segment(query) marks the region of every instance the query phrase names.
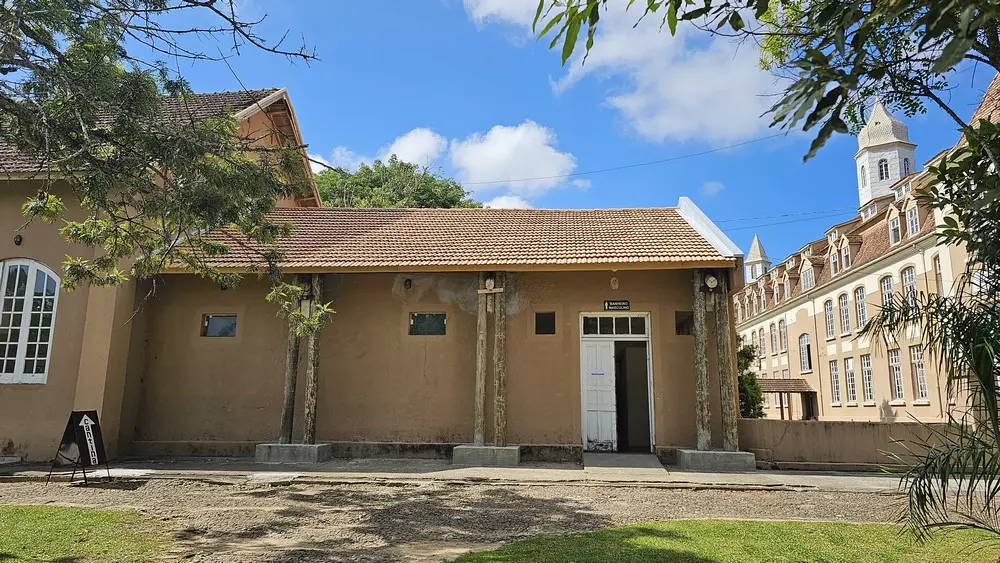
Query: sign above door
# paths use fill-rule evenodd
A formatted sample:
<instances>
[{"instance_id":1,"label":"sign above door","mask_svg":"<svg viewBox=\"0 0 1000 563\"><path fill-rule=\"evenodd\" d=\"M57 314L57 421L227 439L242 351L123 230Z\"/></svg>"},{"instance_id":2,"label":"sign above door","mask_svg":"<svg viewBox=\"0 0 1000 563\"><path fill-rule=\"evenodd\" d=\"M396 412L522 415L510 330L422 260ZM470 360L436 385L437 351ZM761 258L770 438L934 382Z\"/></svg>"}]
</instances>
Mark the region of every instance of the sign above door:
<instances>
[{"instance_id":1,"label":"sign above door","mask_svg":"<svg viewBox=\"0 0 1000 563\"><path fill-rule=\"evenodd\" d=\"M604 300L604 311L630 311L630 302L627 300Z\"/></svg>"}]
</instances>

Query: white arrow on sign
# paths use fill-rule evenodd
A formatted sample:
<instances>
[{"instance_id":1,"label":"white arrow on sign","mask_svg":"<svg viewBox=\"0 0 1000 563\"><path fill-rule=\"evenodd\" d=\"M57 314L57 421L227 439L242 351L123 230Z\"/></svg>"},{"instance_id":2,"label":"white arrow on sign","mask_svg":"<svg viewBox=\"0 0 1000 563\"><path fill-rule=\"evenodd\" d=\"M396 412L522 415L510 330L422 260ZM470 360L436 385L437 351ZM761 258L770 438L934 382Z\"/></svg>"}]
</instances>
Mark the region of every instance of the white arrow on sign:
<instances>
[{"instance_id":1,"label":"white arrow on sign","mask_svg":"<svg viewBox=\"0 0 1000 563\"><path fill-rule=\"evenodd\" d=\"M90 457L90 465L95 466L99 463L95 440L92 430L92 426L94 423L85 413L81 419L80 426L84 427L85 438L87 445L88 453Z\"/></svg>"}]
</instances>

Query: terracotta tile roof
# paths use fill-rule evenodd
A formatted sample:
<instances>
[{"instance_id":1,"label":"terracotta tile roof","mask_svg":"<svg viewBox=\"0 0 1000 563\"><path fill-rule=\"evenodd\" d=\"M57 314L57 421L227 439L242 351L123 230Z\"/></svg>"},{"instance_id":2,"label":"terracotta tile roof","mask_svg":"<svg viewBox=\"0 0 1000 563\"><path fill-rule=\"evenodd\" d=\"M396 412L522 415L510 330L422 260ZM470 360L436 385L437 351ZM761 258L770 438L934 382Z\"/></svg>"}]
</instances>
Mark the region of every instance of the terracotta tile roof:
<instances>
[{"instance_id":1,"label":"terracotta tile roof","mask_svg":"<svg viewBox=\"0 0 1000 563\"><path fill-rule=\"evenodd\" d=\"M197 120L220 116L228 111L237 112L247 109L280 89L271 88L258 90L191 94L182 98L167 96L162 96L161 109L165 120L169 122L180 122L186 120ZM32 155L27 155L8 143L0 135L0 173L32 173L45 169L45 163Z\"/></svg>"},{"instance_id":2,"label":"terracotta tile roof","mask_svg":"<svg viewBox=\"0 0 1000 563\"><path fill-rule=\"evenodd\" d=\"M732 263L734 259L724 257L689 224L675 208L576 210L500 209L398 209L291 208L276 210L270 217L273 222L293 224L293 234L279 244L285 254L284 268L316 268L350 270L396 270L409 268L581 264L652 264L705 262ZM216 267L241 269L261 264L254 251L240 244L232 231L222 230L211 237L229 245L230 252L209 261Z\"/></svg>"},{"instance_id":3,"label":"terracotta tile roof","mask_svg":"<svg viewBox=\"0 0 1000 563\"><path fill-rule=\"evenodd\" d=\"M815 391L805 379L781 379L759 378L758 381L762 392L767 393L811 393Z\"/></svg>"},{"instance_id":4,"label":"terracotta tile roof","mask_svg":"<svg viewBox=\"0 0 1000 563\"><path fill-rule=\"evenodd\" d=\"M994 123L1000 123L1000 74L997 74L987 89L980 104L970 120L970 124L976 124L979 120L984 119L988 120Z\"/></svg>"}]
</instances>

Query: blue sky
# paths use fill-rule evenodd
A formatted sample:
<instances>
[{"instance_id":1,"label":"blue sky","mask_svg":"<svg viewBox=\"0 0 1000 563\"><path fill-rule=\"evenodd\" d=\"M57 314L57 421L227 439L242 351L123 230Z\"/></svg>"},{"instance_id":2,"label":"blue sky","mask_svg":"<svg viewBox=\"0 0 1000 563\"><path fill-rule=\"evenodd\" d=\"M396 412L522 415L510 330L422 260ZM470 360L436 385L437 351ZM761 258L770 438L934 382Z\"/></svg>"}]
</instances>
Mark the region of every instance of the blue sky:
<instances>
[{"instance_id":1,"label":"blue sky","mask_svg":"<svg viewBox=\"0 0 1000 563\"><path fill-rule=\"evenodd\" d=\"M310 154L333 164L349 166L394 152L461 180L480 200L504 205L561 208L672 206L682 194L690 197L745 250L757 232L772 258L781 259L808 241L821 237L826 227L849 217L858 205L853 159L857 141L852 137L836 138L806 165L801 162L812 136L797 134L667 163L592 174L586 172L689 155L773 135L760 115L779 86L755 66L755 52L689 32L674 38L647 24L633 30L634 16L613 9L586 65L574 59L563 68L557 52L532 38L529 27L536 0L440 0L355 2L344 0L239 0L240 9L246 17L268 16L258 31L273 39L288 30L292 46L303 40L316 50L321 60L308 66L248 48L225 64L200 62L179 67L198 92L283 86L289 90ZM940 110L907 120L919 163L956 141L955 127ZM951 101L961 114L970 115L992 76L984 69L962 71Z\"/></svg>"}]
</instances>

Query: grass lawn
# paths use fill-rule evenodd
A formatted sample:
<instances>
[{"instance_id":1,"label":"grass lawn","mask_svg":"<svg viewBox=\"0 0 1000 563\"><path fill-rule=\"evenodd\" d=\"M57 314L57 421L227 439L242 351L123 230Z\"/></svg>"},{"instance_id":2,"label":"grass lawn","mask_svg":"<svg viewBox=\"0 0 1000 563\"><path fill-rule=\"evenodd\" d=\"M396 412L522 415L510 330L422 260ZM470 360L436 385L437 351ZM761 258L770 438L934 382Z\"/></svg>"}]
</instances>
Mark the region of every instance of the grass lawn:
<instances>
[{"instance_id":1,"label":"grass lawn","mask_svg":"<svg viewBox=\"0 0 1000 563\"><path fill-rule=\"evenodd\" d=\"M158 554L167 544L166 539L152 531L152 525L137 511L37 506L0 505L0 561L110 561L121 562L146 561Z\"/></svg>"},{"instance_id":2,"label":"grass lawn","mask_svg":"<svg viewBox=\"0 0 1000 563\"><path fill-rule=\"evenodd\" d=\"M985 535L964 531L946 533L926 545L917 545L896 526L885 524L867 524L701 520L655 522L609 529L596 532L535 538L511 544L495 551L475 553L458 558L455 563L517 563L521 562L570 563L667 563L759 563L784 562L860 563L867 562L892 563L997 562L1000 552L995 544L976 543Z\"/></svg>"}]
</instances>

